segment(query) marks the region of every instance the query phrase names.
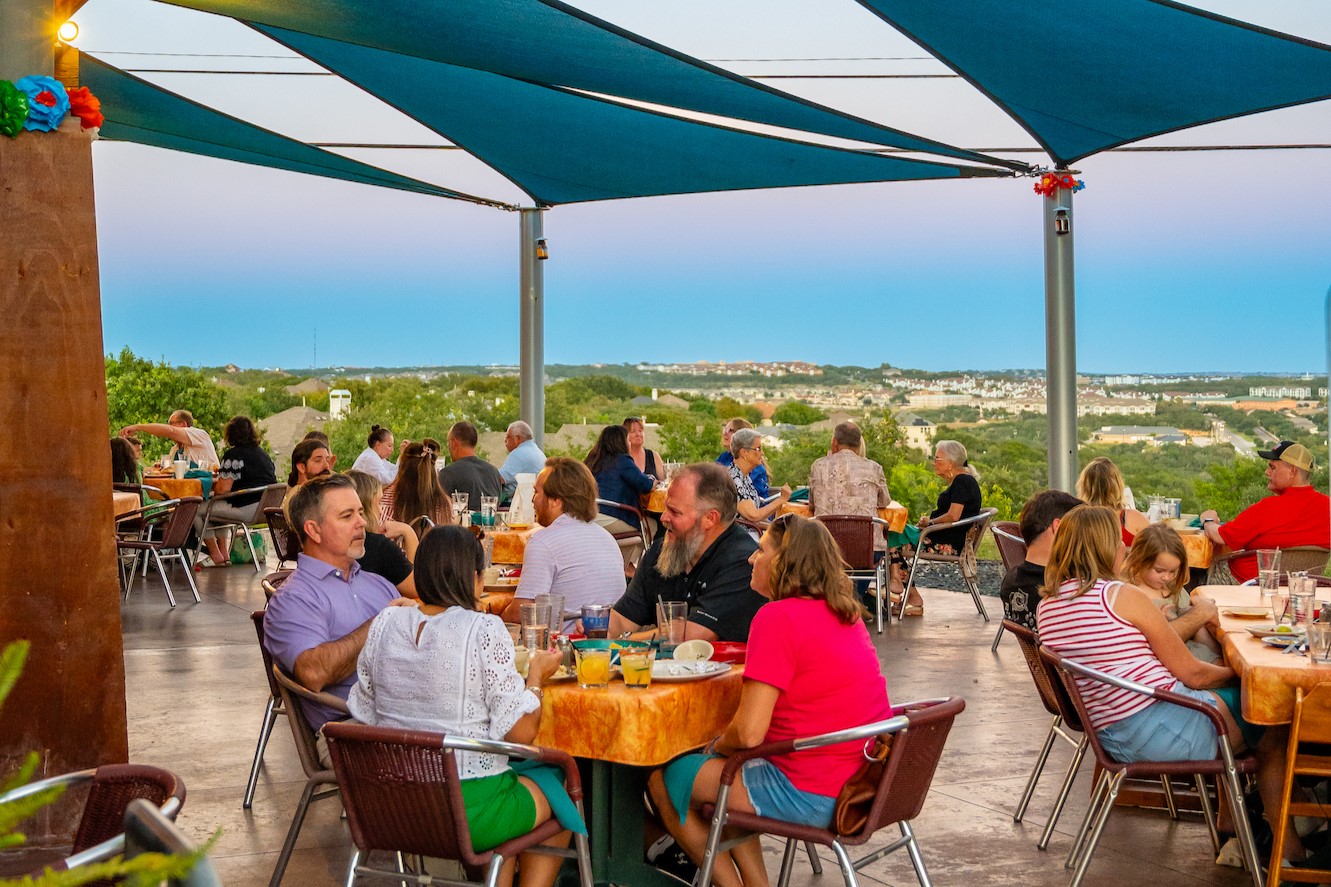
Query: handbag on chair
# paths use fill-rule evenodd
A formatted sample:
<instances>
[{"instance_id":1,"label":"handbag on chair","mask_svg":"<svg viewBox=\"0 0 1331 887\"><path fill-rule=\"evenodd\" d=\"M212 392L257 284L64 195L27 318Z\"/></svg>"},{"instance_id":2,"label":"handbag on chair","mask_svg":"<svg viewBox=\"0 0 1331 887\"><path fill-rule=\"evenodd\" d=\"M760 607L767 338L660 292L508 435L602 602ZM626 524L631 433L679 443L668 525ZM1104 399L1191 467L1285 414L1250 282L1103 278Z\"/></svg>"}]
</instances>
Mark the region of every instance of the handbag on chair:
<instances>
[{"instance_id":1,"label":"handbag on chair","mask_svg":"<svg viewBox=\"0 0 1331 887\"><path fill-rule=\"evenodd\" d=\"M833 830L840 835L850 835L861 831L867 823L868 815L878 788L881 783L891 745L892 736L873 737L871 750L867 742L863 754L865 759L839 792L836 798L833 821Z\"/></svg>"}]
</instances>

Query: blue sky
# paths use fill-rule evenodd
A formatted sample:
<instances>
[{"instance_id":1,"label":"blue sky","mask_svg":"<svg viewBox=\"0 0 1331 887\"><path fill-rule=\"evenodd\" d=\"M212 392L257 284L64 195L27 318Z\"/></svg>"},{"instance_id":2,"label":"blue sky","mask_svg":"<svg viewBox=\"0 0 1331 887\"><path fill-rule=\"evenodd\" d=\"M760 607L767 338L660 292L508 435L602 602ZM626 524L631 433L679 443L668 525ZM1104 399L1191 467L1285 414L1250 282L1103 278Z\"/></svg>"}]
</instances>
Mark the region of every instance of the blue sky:
<instances>
[{"instance_id":1,"label":"blue sky","mask_svg":"<svg viewBox=\"0 0 1331 887\"><path fill-rule=\"evenodd\" d=\"M843 186L645 199L560 207L546 213L546 360L553 363L773 359L946 369L1044 366L1041 207L1027 179ZM123 347L178 363L308 367L316 333L320 365L511 363L517 360L517 217L497 210L105 141L94 147L106 351ZM1076 196L1078 363L1081 371L1325 371L1327 346L1322 304L1331 282L1331 151L1104 154L1078 164L1088 188ZM705 59L913 57L922 53L850 0L588 1L576 5ZM332 79L157 75L154 82L296 137L325 141L439 142L439 138ZM781 80L776 86L888 124L967 147L1031 144L1023 132L959 81ZM82 47L124 67L200 67L211 60L118 55L123 52L284 53L246 28L144 0L92 0L79 14ZM1188 130L1154 141L1161 144L1331 143L1331 101ZM450 187L516 201L512 186L453 151L364 151L348 154ZM1261 6L1212 0L1199 6L1331 43L1324 0L1275 0ZM740 73L928 73L942 70L934 61L725 62ZM275 67L281 60L218 59L213 64Z\"/></svg>"}]
</instances>

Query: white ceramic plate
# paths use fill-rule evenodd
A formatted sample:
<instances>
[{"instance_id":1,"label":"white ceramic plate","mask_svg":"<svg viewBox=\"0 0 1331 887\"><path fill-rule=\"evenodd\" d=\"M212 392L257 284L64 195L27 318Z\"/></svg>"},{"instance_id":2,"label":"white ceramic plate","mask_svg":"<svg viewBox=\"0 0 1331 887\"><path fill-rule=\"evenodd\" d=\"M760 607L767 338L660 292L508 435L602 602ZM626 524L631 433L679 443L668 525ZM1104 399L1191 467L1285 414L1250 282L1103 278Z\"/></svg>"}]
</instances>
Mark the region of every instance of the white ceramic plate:
<instances>
[{"instance_id":1,"label":"white ceramic plate","mask_svg":"<svg viewBox=\"0 0 1331 887\"><path fill-rule=\"evenodd\" d=\"M652 677L653 682L681 682L701 680L711 678L729 671L731 667L729 663L723 663L707 661L687 662L677 662L672 659L653 662Z\"/></svg>"},{"instance_id":2,"label":"white ceramic plate","mask_svg":"<svg viewBox=\"0 0 1331 887\"><path fill-rule=\"evenodd\" d=\"M1246 629L1251 635L1258 638L1275 637L1302 637L1302 633L1292 632L1288 631L1282 632L1278 632L1272 627L1251 627Z\"/></svg>"},{"instance_id":3,"label":"white ceramic plate","mask_svg":"<svg viewBox=\"0 0 1331 887\"><path fill-rule=\"evenodd\" d=\"M1302 635L1282 635L1280 636L1272 636L1261 638L1262 642L1268 645L1282 649L1303 641Z\"/></svg>"}]
</instances>

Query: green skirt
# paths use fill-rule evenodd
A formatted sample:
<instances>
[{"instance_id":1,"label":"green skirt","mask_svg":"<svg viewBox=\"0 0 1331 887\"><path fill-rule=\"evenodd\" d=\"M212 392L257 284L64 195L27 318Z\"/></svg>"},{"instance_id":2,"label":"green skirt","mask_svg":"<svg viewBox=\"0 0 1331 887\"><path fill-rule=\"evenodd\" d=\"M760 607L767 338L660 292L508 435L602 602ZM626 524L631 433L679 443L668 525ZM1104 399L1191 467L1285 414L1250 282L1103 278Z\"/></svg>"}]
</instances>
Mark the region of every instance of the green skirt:
<instances>
[{"instance_id":1,"label":"green skirt","mask_svg":"<svg viewBox=\"0 0 1331 887\"><path fill-rule=\"evenodd\" d=\"M461 787L474 852L483 852L532 829L536 820L536 806L531 794L520 782L516 773L510 769L496 775L462 780Z\"/></svg>"}]
</instances>

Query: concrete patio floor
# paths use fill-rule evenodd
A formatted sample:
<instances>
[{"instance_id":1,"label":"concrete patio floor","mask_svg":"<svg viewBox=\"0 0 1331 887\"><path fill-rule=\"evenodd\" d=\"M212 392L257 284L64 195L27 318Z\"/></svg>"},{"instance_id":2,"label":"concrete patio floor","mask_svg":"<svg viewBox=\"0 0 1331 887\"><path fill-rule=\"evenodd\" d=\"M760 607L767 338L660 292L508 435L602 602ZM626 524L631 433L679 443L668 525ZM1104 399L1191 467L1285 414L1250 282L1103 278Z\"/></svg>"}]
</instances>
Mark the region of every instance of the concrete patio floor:
<instances>
[{"instance_id":1,"label":"concrete patio floor","mask_svg":"<svg viewBox=\"0 0 1331 887\"><path fill-rule=\"evenodd\" d=\"M203 602L191 602L180 570L170 572L180 606L170 609L156 577L137 581L123 610L131 760L171 768L185 780L189 797L178 822L186 832L202 840L219 828L223 831L212 855L218 874L229 887L267 883L305 781L285 722L279 722L270 741L252 810L242 810L241 800L268 691L249 614L264 605L259 574L247 566L197 573ZM894 702L955 694L965 698L968 706L953 730L928 803L914 827L932 878L937 885L1062 885L1069 880L1062 861L1086 804L1090 766L1086 764L1048 852L1034 848L1071 749L1063 742L1055 749L1024 824L1013 823L1011 814L1049 723L1015 643L1008 638L994 655L989 649L997 623L983 623L966 595L925 589L926 617L892 624L875 641ZM1089 873L1089 885L1241 885L1250 883L1243 871L1215 865L1206 829L1196 815L1172 823L1163 812L1119 809L1112 815ZM285 878L287 885L341 884L351 845L337 802L330 800L314 804ZM904 852L866 867L859 877L865 885L911 885L917 882ZM795 885L840 885L841 878L826 851L823 876L814 876L802 855L795 866ZM771 841L765 847L773 880L779 868L780 845ZM991 618L998 618L998 600L986 597Z\"/></svg>"}]
</instances>

